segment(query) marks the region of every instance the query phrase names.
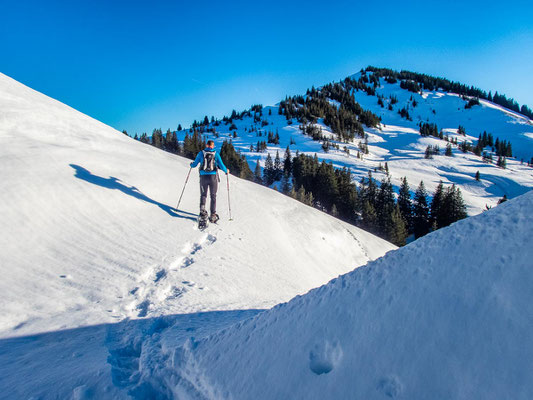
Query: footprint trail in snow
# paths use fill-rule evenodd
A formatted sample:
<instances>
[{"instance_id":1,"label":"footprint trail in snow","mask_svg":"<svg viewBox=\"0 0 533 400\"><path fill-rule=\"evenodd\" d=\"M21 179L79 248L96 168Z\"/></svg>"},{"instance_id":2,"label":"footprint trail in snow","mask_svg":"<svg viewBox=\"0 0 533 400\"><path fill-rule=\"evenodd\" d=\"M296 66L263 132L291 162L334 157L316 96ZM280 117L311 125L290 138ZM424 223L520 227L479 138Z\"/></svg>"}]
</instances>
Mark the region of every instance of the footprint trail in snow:
<instances>
[{"instance_id":1,"label":"footprint trail in snow","mask_svg":"<svg viewBox=\"0 0 533 400\"><path fill-rule=\"evenodd\" d=\"M174 258L173 262L167 263L165 261L167 257L164 257L160 265L158 264L151 265L139 279L137 286L128 292L133 299L129 306L129 315L136 317L144 317L151 315L165 303L175 301L180 298L189 291L195 289L203 290L205 288L198 285L194 282L182 278L180 271L187 268L191 268L195 263L198 257L208 249L217 239L216 235L209 233L202 233L197 242L186 242L181 249L181 255Z\"/></svg>"}]
</instances>

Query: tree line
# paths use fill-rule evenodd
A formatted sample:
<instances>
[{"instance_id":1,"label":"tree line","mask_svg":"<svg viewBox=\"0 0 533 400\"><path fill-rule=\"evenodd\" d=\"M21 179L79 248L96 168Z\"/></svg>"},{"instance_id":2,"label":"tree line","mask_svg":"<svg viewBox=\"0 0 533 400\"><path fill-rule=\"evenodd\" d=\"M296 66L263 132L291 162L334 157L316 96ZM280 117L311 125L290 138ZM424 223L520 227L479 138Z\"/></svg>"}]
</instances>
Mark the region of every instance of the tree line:
<instances>
[{"instance_id":1,"label":"tree line","mask_svg":"<svg viewBox=\"0 0 533 400\"><path fill-rule=\"evenodd\" d=\"M408 235L413 234L417 238L437 229L444 227L467 216L466 207L459 188L454 185L445 188L441 181L433 195L431 204L422 181L412 199L406 177L402 181L397 200L393 188L388 171L379 184L369 171L368 178L363 178L358 185L353 182L350 170L346 168L336 169L331 163L319 162L317 155L310 156L296 152L294 158L288 146L282 161L277 151L274 161L268 154L262 177L258 177L256 172L254 181L270 186L276 182L281 185L280 191L302 202L315 207L334 216L361 227L399 246L405 245ZM260 165L258 160L255 170L260 172Z\"/></svg>"},{"instance_id":2,"label":"tree line","mask_svg":"<svg viewBox=\"0 0 533 400\"><path fill-rule=\"evenodd\" d=\"M484 149L489 146L498 158L496 165L506 169L506 157L513 157L511 141L495 139L493 135L485 131L480 135L475 146L465 140L458 144L457 137L453 140L443 134L442 130L439 130L436 124L423 122L419 124L420 135L426 137L431 136L447 141L445 156L453 156L451 145L453 142L463 153L472 152L476 155L482 157L483 161L490 163L493 161L492 155ZM428 145L425 152L425 158L430 159L434 155L440 154L440 148L437 146ZM465 128L460 125L458 129L458 134L465 136L466 132Z\"/></svg>"},{"instance_id":3,"label":"tree line","mask_svg":"<svg viewBox=\"0 0 533 400\"><path fill-rule=\"evenodd\" d=\"M352 89L370 91L371 86L347 77L343 82L331 83L319 89L313 88L307 91L306 96L299 96L287 97L281 102L278 110L280 115L284 115L290 122L294 117L305 127L308 123L315 124L321 117L325 124L336 134L339 141L346 142L352 140L355 136L364 137L364 130L363 125L370 127L378 127L381 121L379 117L370 111L364 109L356 102ZM338 107L332 101L339 102Z\"/></svg>"},{"instance_id":4,"label":"tree line","mask_svg":"<svg viewBox=\"0 0 533 400\"><path fill-rule=\"evenodd\" d=\"M433 76L404 70L399 72L386 68L378 68L370 66L360 72L371 72L378 77L383 77L390 83L395 83L398 79L402 88L412 91L420 92L420 87L427 90L432 91L442 89L443 91L456 93L460 95L484 99L522 114L533 119L533 111L525 104L521 106L515 100L497 92L493 96L491 91L487 92L473 86L469 86L443 78ZM467 108L477 104L475 99L467 104Z\"/></svg>"},{"instance_id":5,"label":"tree line","mask_svg":"<svg viewBox=\"0 0 533 400\"><path fill-rule=\"evenodd\" d=\"M353 181L351 172L348 168L336 169L331 163L319 162L317 155L309 156L298 152L293 156L288 145L283 158L276 152L275 158L268 154L262 172L260 161L257 161L253 173L245 156L235 149L230 139L222 143L220 151L221 158L233 175L267 186L273 185L283 193L300 201L367 230L399 246L405 245L408 235L413 234L417 238L466 217L466 208L459 189L454 185L444 189L442 182L437 188L430 203L422 181L419 186L412 200L408 182L404 177L396 200L386 165L386 176L378 183L373 177L371 172L357 184ZM145 134L135 138L156 147L192 159L206 147L206 142L198 130L194 129L186 133L182 144L177 140L176 133L168 130L164 136L160 129L155 129L150 138Z\"/></svg>"}]
</instances>

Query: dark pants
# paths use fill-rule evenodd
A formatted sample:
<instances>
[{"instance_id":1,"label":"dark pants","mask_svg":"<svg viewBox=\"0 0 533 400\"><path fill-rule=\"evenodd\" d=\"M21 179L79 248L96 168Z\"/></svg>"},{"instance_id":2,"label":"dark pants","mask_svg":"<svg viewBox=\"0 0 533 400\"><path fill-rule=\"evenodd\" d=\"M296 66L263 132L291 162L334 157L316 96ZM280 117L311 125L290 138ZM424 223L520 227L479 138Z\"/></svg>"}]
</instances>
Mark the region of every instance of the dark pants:
<instances>
[{"instance_id":1,"label":"dark pants","mask_svg":"<svg viewBox=\"0 0 533 400\"><path fill-rule=\"evenodd\" d=\"M205 208L207 197L207 192L209 187L211 200L210 207L211 214L216 213L216 195L218 187L218 178L216 174L212 175L200 175L200 211L205 210Z\"/></svg>"}]
</instances>

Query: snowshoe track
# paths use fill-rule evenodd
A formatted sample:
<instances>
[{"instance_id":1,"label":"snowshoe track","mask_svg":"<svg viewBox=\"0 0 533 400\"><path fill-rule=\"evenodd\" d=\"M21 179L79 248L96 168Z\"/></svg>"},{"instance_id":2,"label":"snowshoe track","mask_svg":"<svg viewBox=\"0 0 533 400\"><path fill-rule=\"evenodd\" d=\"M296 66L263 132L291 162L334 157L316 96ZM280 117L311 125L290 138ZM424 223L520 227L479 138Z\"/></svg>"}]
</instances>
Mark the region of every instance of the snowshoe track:
<instances>
[{"instance_id":1,"label":"snowshoe track","mask_svg":"<svg viewBox=\"0 0 533 400\"><path fill-rule=\"evenodd\" d=\"M140 277L137 286L129 290L129 294L133 299L129 307L129 317L145 317L152 313L157 306L167 301L174 301L182 296L190 290L196 289L203 290L204 288L193 282L185 280L181 277L180 271L184 269L193 267L198 256L205 252L209 247L217 241L216 234L202 232L197 241L193 242L186 242L181 249L181 255L171 257L174 259L169 263L164 261L170 257L163 257L161 264L151 265Z\"/></svg>"}]
</instances>

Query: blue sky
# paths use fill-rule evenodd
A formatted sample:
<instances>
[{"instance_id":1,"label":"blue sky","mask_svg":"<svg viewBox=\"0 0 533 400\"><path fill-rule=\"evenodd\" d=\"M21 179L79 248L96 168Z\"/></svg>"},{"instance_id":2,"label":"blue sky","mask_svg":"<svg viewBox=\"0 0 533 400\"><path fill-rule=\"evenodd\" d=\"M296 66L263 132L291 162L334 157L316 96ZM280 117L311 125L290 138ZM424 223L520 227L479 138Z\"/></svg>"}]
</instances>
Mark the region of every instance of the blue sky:
<instances>
[{"instance_id":1,"label":"blue sky","mask_svg":"<svg viewBox=\"0 0 533 400\"><path fill-rule=\"evenodd\" d=\"M221 117L233 109L242 110L253 104L274 104L287 95L304 93L307 88L343 78L368 65L410 70L444 77L487 90L499 91L533 108L533 24L530 19L533 9L531 2L471 1L432 2L428 1L383 2L335 1L204 2L162 1L22 1L2 1L0 17L0 71L29 86L69 105L120 130L127 129L129 133L151 132L155 128L175 128L179 122L184 126L205 115Z\"/></svg>"}]
</instances>

